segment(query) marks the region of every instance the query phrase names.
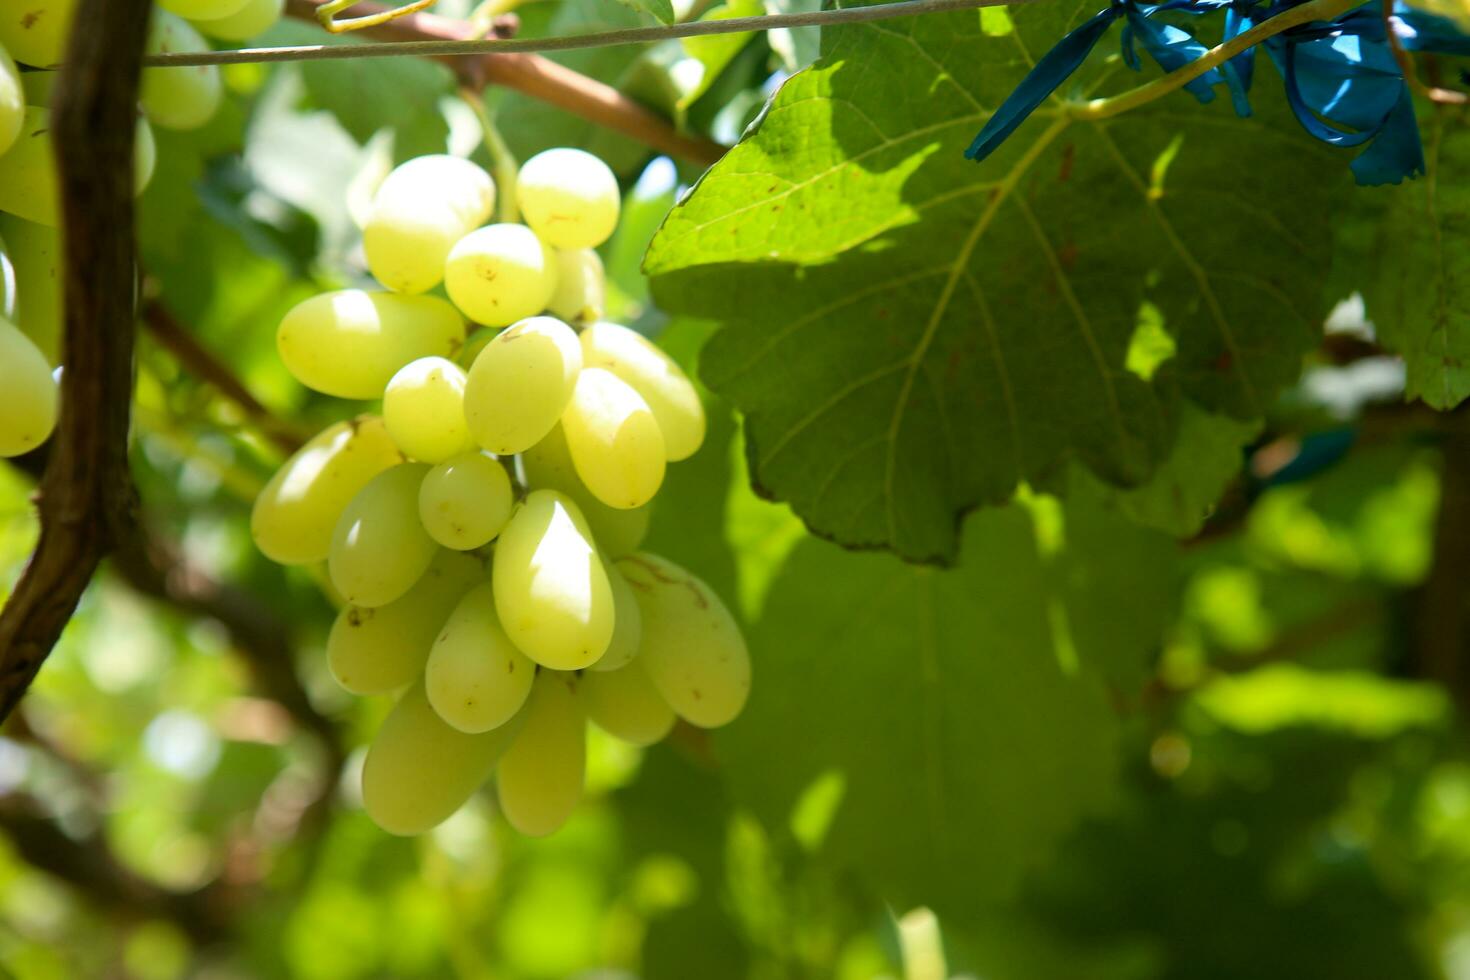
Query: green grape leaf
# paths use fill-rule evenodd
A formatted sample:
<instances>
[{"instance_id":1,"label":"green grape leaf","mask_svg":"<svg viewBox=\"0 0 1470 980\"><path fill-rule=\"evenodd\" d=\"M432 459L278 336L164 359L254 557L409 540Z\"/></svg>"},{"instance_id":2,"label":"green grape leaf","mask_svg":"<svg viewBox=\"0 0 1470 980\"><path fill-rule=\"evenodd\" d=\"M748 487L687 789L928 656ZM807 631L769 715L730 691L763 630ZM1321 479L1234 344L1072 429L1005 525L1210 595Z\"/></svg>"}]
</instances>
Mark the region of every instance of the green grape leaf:
<instances>
[{"instance_id":1,"label":"green grape leaf","mask_svg":"<svg viewBox=\"0 0 1470 980\"><path fill-rule=\"evenodd\" d=\"M634 10L651 15L661 23L670 25L675 19L675 12L672 5L671 0L618 0L624 5Z\"/></svg>"},{"instance_id":2,"label":"green grape leaf","mask_svg":"<svg viewBox=\"0 0 1470 980\"><path fill-rule=\"evenodd\" d=\"M1254 118L1238 119L1227 104L1200 106L1182 92L1106 121L1079 122L1055 104L1045 106L982 166L962 157L983 120L1076 18L1054 3L1015 9L1009 32L986 31L973 11L826 31L821 62L786 82L761 120L670 215L645 257L656 297L667 310L718 320L723 326L702 357L704 379L744 413L754 480L764 494L788 501L814 532L848 546L889 548L910 560L948 562L956 556L958 516L977 505L1003 502L1021 482L1039 483L1072 459L1120 487L1142 485L1172 450L1180 392L1210 411L1254 418L1299 371L1300 357L1319 337L1334 198L1347 178L1346 159L1306 136L1284 106L1276 78L1257 78ZM1157 370L1141 371L1128 362L1133 334L1145 320L1171 337L1176 352ZM1099 57L1079 72L1066 94L1092 95L1136 82L1116 61Z\"/></svg>"},{"instance_id":3,"label":"green grape leaf","mask_svg":"<svg viewBox=\"0 0 1470 980\"><path fill-rule=\"evenodd\" d=\"M1437 113L1425 122L1426 177L1381 190L1364 207L1380 210L1371 247L1360 259L1358 273L1367 313L1384 345L1403 356L1407 364L1406 394L1442 411L1453 408L1470 395L1470 179L1470 135L1459 125L1446 126Z\"/></svg>"},{"instance_id":4,"label":"green grape leaf","mask_svg":"<svg viewBox=\"0 0 1470 980\"><path fill-rule=\"evenodd\" d=\"M1107 497L1117 509L1139 524L1183 538L1197 534L1226 489L1240 475L1244 461L1243 448L1258 434L1261 425L1256 421L1243 421L1207 412L1186 402L1180 406L1176 446L1145 485L1128 489L1110 488L1080 471L1073 471L1076 478Z\"/></svg>"},{"instance_id":5,"label":"green grape leaf","mask_svg":"<svg viewBox=\"0 0 1470 980\"><path fill-rule=\"evenodd\" d=\"M1049 568L1053 598L1049 600L1054 637L1064 658L1075 652L1077 662L1094 666L1125 699L1131 697L1148 675L1176 607L1179 579L1177 545L1164 533L1139 527L1124 508L1120 516L1106 498L1078 491L1060 509L1060 533L1051 548ZM1121 567L1129 570L1126 576L1117 574Z\"/></svg>"},{"instance_id":6,"label":"green grape leaf","mask_svg":"<svg viewBox=\"0 0 1470 980\"><path fill-rule=\"evenodd\" d=\"M394 131L394 157L399 162L421 154L446 152L448 124L439 108L439 101L454 92L452 73L446 67L423 58L318 60L303 62L299 67L309 105L330 112L347 133L360 145L384 128ZM271 32L285 44L358 44L355 38L323 35L316 26L284 21Z\"/></svg>"},{"instance_id":7,"label":"green grape leaf","mask_svg":"<svg viewBox=\"0 0 1470 980\"><path fill-rule=\"evenodd\" d=\"M817 841L822 859L865 876L895 909L920 904L972 914L975 901L1004 898L1029 866L1047 854L1078 821L1110 804L1117 775L1119 726L1103 676L1156 642L1160 629L1125 628L1098 637L1101 608L1124 587L1096 561L1072 563L1065 553L1144 533L1094 512L1075 524L1061 513L1063 544L1052 520L1017 505L978 513L967 522L963 562L949 572L908 565L883 555L853 554L809 537L799 542L772 585L750 637L756 681L745 715L715 738L736 801L749 805L770 828L809 823L815 785L835 808ZM1135 606L1169 607L1167 587L1150 576L1129 581Z\"/></svg>"}]
</instances>

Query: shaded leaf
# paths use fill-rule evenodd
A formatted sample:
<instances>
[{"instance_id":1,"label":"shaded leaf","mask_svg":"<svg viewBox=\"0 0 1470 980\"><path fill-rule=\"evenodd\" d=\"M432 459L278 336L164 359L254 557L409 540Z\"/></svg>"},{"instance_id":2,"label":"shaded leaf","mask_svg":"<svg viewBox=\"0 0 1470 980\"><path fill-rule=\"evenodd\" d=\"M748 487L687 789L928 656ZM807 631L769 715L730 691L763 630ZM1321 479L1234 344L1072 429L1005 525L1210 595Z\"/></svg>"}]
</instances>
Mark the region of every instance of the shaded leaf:
<instances>
[{"instance_id":1,"label":"shaded leaf","mask_svg":"<svg viewBox=\"0 0 1470 980\"><path fill-rule=\"evenodd\" d=\"M1136 488L1121 490L1106 487L1084 476L1082 480L1111 499L1114 505L1135 522L1183 538L1198 533L1223 493L1243 469L1244 447L1259 433L1259 423L1206 412L1186 402L1180 407L1178 434L1174 449L1147 482Z\"/></svg>"},{"instance_id":2,"label":"shaded leaf","mask_svg":"<svg viewBox=\"0 0 1470 980\"><path fill-rule=\"evenodd\" d=\"M1470 180L1470 134L1460 125L1446 125L1438 113L1426 122L1426 177L1384 190L1362 206L1381 210L1373 247L1363 258L1360 282L1367 312L1385 346L1403 356L1407 365L1406 394L1442 411L1453 408L1470 395Z\"/></svg>"},{"instance_id":3,"label":"shaded leaf","mask_svg":"<svg viewBox=\"0 0 1470 980\"><path fill-rule=\"evenodd\" d=\"M763 613L750 636L757 678L746 715L715 738L737 800L753 807L770 826L785 826L799 799L818 778L835 772L843 788L821 855L868 878L897 909L919 904L970 912L975 901L999 898L1082 817L1109 802L1115 778L1118 725L1092 657L1101 645L1088 642L1084 660L1064 670L1055 609L1076 609L1077 624L1092 629L1094 613L1077 600L1094 596L1095 581L1058 589L1025 510L1015 507L979 513L968 523L964 561L949 573L908 566L885 556L851 554L809 538L798 545L769 591ZM1168 605L1148 582L1134 585L1141 597ZM1138 646L1130 631L1121 631L1107 643Z\"/></svg>"}]
</instances>

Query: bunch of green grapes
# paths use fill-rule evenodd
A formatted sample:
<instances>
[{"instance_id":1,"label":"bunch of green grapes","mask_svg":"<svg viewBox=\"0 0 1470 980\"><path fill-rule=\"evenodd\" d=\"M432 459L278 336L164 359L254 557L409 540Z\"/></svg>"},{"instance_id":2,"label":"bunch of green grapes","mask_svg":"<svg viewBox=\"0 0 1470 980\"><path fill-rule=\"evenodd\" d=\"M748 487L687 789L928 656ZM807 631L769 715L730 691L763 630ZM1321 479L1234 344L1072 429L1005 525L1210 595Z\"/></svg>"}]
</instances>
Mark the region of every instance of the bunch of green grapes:
<instances>
[{"instance_id":1,"label":"bunch of green grapes","mask_svg":"<svg viewBox=\"0 0 1470 980\"><path fill-rule=\"evenodd\" d=\"M54 72L20 72L18 64L44 69L62 62L77 0L9 0L0 6L0 389L6 393L0 404L0 457L19 456L47 440L57 421L57 373L61 335L59 203L48 116ZM140 194L151 177L156 158L151 125L183 130L204 126L216 113L223 97L218 68L146 68L142 80L135 166L136 188ZM265 30L280 17L285 0L168 0L153 14L148 43L150 53L208 50L200 31L228 40L243 40Z\"/></svg>"},{"instance_id":2,"label":"bunch of green grapes","mask_svg":"<svg viewBox=\"0 0 1470 980\"><path fill-rule=\"evenodd\" d=\"M525 162L512 192L526 223L490 223L497 187L474 162L443 155L419 157L395 169L377 190L362 232L367 265L386 291L348 289L311 297L287 313L277 333L280 356L295 378L317 391L348 399L382 398L382 412L334 424L287 461L255 501L251 530L261 551L282 564L324 563L343 604L328 641L329 669L346 690L362 695L397 694L399 701L369 748L362 776L364 807L381 828L400 835L426 832L456 811L494 772L502 811L519 832L540 836L560 828L582 797L587 722L640 747L661 740L679 719L704 728L725 725L741 711L750 687L750 657L734 617L705 583L685 569L640 549L667 463L691 457L705 437L705 416L698 393L680 368L641 333L603 320L604 275L596 250L615 229L621 205L617 180L602 161L580 150L555 148ZM500 331L482 344L465 345L466 319Z\"/></svg>"}]
</instances>

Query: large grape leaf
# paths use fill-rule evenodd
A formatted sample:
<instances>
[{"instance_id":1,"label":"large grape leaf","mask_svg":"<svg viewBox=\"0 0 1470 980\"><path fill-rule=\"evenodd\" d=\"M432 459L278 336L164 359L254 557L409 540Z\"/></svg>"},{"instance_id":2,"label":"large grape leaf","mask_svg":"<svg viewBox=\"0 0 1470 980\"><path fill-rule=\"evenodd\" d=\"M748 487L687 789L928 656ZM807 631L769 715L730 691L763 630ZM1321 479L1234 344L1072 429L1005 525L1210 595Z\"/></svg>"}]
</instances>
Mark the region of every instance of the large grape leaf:
<instances>
[{"instance_id":1,"label":"large grape leaf","mask_svg":"<svg viewBox=\"0 0 1470 980\"><path fill-rule=\"evenodd\" d=\"M1406 394L1443 411L1454 407L1470 395L1470 133L1457 123L1447 125L1438 112L1425 120L1426 177L1376 192L1361 210L1377 211L1376 230L1356 269L1368 314L1385 346L1403 356L1407 364Z\"/></svg>"},{"instance_id":2,"label":"large grape leaf","mask_svg":"<svg viewBox=\"0 0 1470 980\"><path fill-rule=\"evenodd\" d=\"M704 378L745 412L754 480L763 492L789 502L815 532L849 546L891 548L910 560L953 560L958 515L979 504L1005 501L1020 481L1038 482L1071 459L1118 485L1142 484L1171 449L1179 391L1206 409L1252 418L1295 373L1321 325L1331 203L1346 179L1346 159L1308 137L1285 110L1277 81L1262 64L1255 88L1256 117L1239 120L1225 104L1200 106L1182 92L1107 121L1078 122L1057 102L1046 105L982 166L963 159L964 147L1033 61L1094 5L1047 3L1015 8L1001 29L970 11L828 30L819 64L788 81L748 137L709 172L667 220L645 259L662 305L724 323L702 358ZM1129 344L1144 312L1171 335L1177 353L1147 380L1127 367ZM1069 95L1090 95L1135 84L1138 77L1100 54L1074 78Z\"/></svg>"},{"instance_id":3,"label":"large grape leaf","mask_svg":"<svg viewBox=\"0 0 1470 980\"><path fill-rule=\"evenodd\" d=\"M1170 603L1172 549L1165 538L1097 512L1049 516L1015 505L974 515L967 524L963 561L948 572L904 564L887 555L854 554L809 537L797 545L773 583L750 638L756 680L743 718L716 736L716 746L734 796L774 828L785 827L808 789L823 782L842 787L820 857L865 876L896 909L923 903L973 916L973 902L1000 898L1084 816L1108 805L1116 778L1119 720L1110 704L1105 676L1125 673L1158 643ZM1124 582L1104 567L1109 552L1123 564L1149 559L1144 576ZM1119 629L1107 623L1109 600L1118 600L1113 618L1125 621Z\"/></svg>"}]
</instances>

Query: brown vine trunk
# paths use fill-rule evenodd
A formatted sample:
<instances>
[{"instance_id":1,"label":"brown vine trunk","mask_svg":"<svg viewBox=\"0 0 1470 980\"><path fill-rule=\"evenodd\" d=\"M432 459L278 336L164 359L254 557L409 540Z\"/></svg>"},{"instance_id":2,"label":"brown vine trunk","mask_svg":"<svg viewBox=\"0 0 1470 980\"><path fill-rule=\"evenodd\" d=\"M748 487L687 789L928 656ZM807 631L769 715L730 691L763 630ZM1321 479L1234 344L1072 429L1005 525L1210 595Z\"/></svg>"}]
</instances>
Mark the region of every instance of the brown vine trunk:
<instances>
[{"instance_id":1,"label":"brown vine trunk","mask_svg":"<svg viewBox=\"0 0 1470 980\"><path fill-rule=\"evenodd\" d=\"M136 499L127 456L133 361L135 273L133 162L141 60L151 5L150 0L81 0L50 115L64 236L65 345L59 421L39 491L41 534L35 552L0 616L0 721L11 713L59 638L100 561L133 521Z\"/></svg>"}]
</instances>

